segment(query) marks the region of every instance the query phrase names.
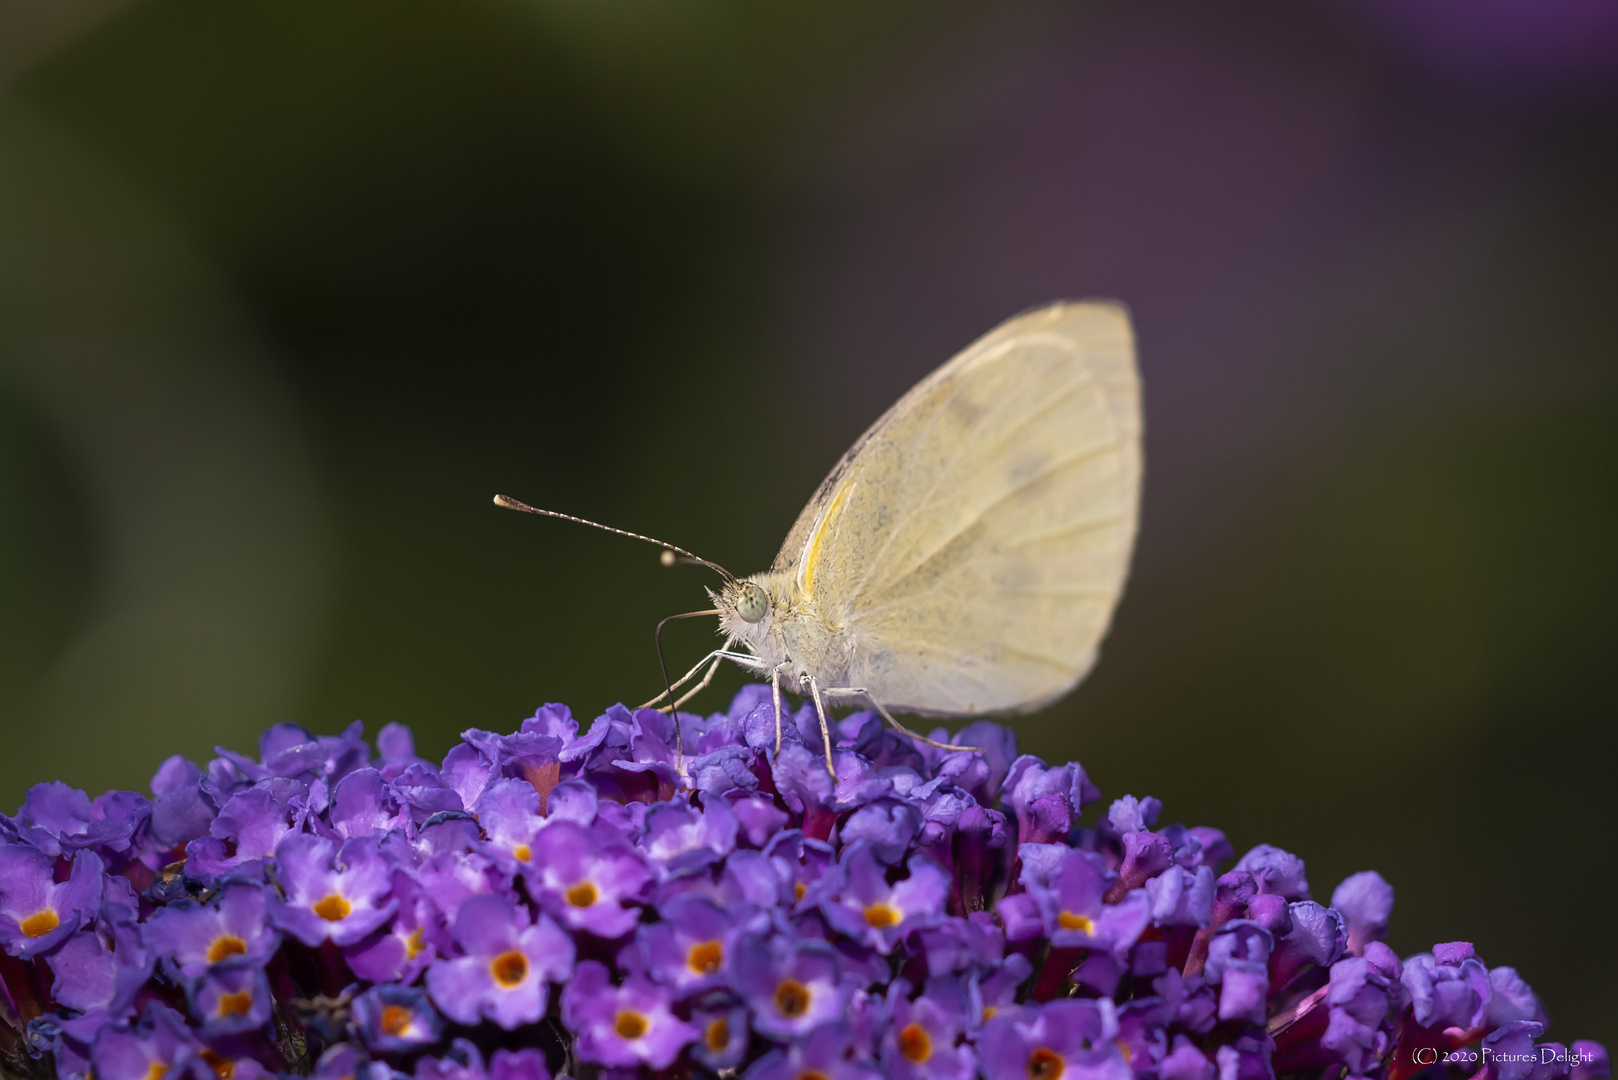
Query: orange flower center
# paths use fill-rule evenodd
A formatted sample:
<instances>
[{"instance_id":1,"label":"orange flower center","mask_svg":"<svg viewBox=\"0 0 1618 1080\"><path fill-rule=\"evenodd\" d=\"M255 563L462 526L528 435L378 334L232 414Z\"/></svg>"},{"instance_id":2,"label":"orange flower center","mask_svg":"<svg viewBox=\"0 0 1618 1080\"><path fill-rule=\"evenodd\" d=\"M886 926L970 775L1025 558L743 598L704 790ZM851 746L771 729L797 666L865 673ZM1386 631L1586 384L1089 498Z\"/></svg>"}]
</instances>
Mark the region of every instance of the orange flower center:
<instances>
[{"instance_id":1,"label":"orange flower center","mask_svg":"<svg viewBox=\"0 0 1618 1080\"><path fill-rule=\"evenodd\" d=\"M925 1063L932 1055L931 1039L927 1032L917 1024L911 1023L901 1030L898 1036L898 1046L901 1053L908 1060L915 1063Z\"/></svg>"},{"instance_id":2,"label":"orange flower center","mask_svg":"<svg viewBox=\"0 0 1618 1080\"><path fill-rule=\"evenodd\" d=\"M795 1080L828 1080L826 1074L816 1071L809 1070L798 1074Z\"/></svg>"},{"instance_id":3,"label":"orange flower center","mask_svg":"<svg viewBox=\"0 0 1618 1080\"><path fill-rule=\"evenodd\" d=\"M220 1080L231 1080L234 1073L234 1062L221 1056L211 1049L205 1048L198 1054L204 1062L209 1066Z\"/></svg>"},{"instance_id":4,"label":"orange flower center","mask_svg":"<svg viewBox=\"0 0 1618 1080\"><path fill-rule=\"evenodd\" d=\"M637 1039L644 1035L648 1027L648 1022L642 1014L629 1010L624 1010L617 1013L614 1025L614 1029L617 1035L626 1040L632 1040Z\"/></svg>"},{"instance_id":5,"label":"orange flower center","mask_svg":"<svg viewBox=\"0 0 1618 1080\"><path fill-rule=\"evenodd\" d=\"M795 1018L804 1015L808 1010L812 996L811 990L803 984L791 979L787 979L778 984L774 997L774 1005L780 1014L789 1018Z\"/></svg>"},{"instance_id":6,"label":"orange flower center","mask_svg":"<svg viewBox=\"0 0 1618 1080\"><path fill-rule=\"evenodd\" d=\"M161 1080L168 1070L168 1064L161 1061L154 1060L150 1062L146 1075L143 1080Z\"/></svg>"},{"instance_id":7,"label":"orange flower center","mask_svg":"<svg viewBox=\"0 0 1618 1080\"><path fill-rule=\"evenodd\" d=\"M1065 1071L1065 1062L1061 1056L1046 1048L1039 1048L1032 1053L1026 1062L1026 1074L1029 1080L1060 1080Z\"/></svg>"},{"instance_id":8,"label":"orange flower center","mask_svg":"<svg viewBox=\"0 0 1618 1080\"><path fill-rule=\"evenodd\" d=\"M795 900L801 901L806 893L806 886L801 882L794 883L794 890Z\"/></svg>"},{"instance_id":9,"label":"orange flower center","mask_svg":"<svg viewBox=\"0 0 1618 1080\"><path fill-rule=\"evenodd\" d=\"M516 860L526 863L531 861L532 857L531 847L527 844L517 844L513 849L512 854Z\"/></svg>"},{"instance_id":10,"label":"orange flower center","mask_svg":"<svg viewBox=\"0 0 1618 1080\"><path fill-rule=\"evenodd\" d=\"M253 999L249 990L222 994L217 1003L217 1015L221 1017L246 1015L251 1011L253 1004Z\"/></svg>"},{"instance_id":11,"label":"orange flower center","mask_svg":"<svg viewBox=\"0 0 1618 1080\"><path fill-rule=\"evenodd\" d=\"M24 935L31 938L41 937L56 929L60 923L59 917L55 911L50 909L44 909L19 922L19 927Z\"/></svg>"},{"instance_id":12,"label":"orange flower center","mask_svg":"<svg viewBox=\"0 0 1618 1080\"><path fill-rule=\"evenodd\" d=\"M517 986L523 982L528 972L528 961L522 953L513 950L501 954L490 961L490 970L497 983L506 988Z\"/></svg>"},{"instance_id":13,"label":"orange flower center","mask_svg":"<svg viewBox=\"0 0 1618 1080\"><path fill-rule=\"evenodd\" d=\"M330 893L313 905L313 911L324 920L331 922L341 921L351 913L352 907L348 900L340 894Z\"/></svg>"},{"instance_id":14,"label":"orange flower center","mask_svg":"<svg viewBox=\"0 0 1618 1080\"><path fill-rule=\"evenodd\" d=\"M708 1048L715 1053L721 1052L728 1046L730 1037L730 1030L727 1018L721 1017L708 1022L704 1036L705 1042Z\"/></svg>"},{"instance_id":15,"label":"orange flower center","mask_svg":"<svg viewBox=\"0 0 1618 1080\"><path fill-rule=\"evenodd\" d=\"M241 938L228 934L222 934L212 942L207 952L207 959L210 964L217 963L233 955L246 954L246 943Z\"/></svg>"},{"instance_id":16,"label":"orange flower center","mask_svg":"<svg viewBox=\"0 0 1618 1080\"><path fill-rule=\"evenodd\" d=\"M390 1036L399 1036L409 1029L412 1019L412 1014L409 1009L398 1005L389 1005L384 1008L381 1020L381 1027L384 1033Z\"/></svg>"},{"instance_id":17,"label":"orange flower center","mask_svg":"<svg viewBox=\"0 0 1618 1080\"><path fill-rule=\"evenodd\" d=\"M565 895L565 899L570 905L580 908L588 908L598 901L598 891L592 882L586 881L578 884L569 889Z\"/></svg>"},{"instance_id":18,"label":"orange flower center","mask_svg":"<svg viewBox=\"0 0 1618 1080\"><path fill-rule=\"evenodd\" d=\"M901 920L901 916L898 910L886 902L880 902L865 907L863 913L866 921L872 928L886 928L898 924Z\"/></svg>"},{"instance_id":19,"label":"orange flower center","mask_svg":"<svg viewBox=\"0 0 1618 1080\"><path fill-rule=\"evenodd\" d=\"M724 958L722 942L715 940L693 944L688 954L688 965L692 971L701 974L711 974L719 970Z\"/></svg>"},{"instance_id":20,"label":"orange flower center","mask_svg":"<svg viewBox=\"0 0 1618 1080\"><path fill-rule=\"evenodd\" d=\"M1068 930L1078 930L1090 935L1094 933L1095 925L1092 919L1081 914L1065 911L1061 911L1058 917L1058 924L1060 928Z\"/></svg>"},{"instance_id":21,"label":"orange flower center","mask_svg":"<svg viewBox=\"0 0 1618 1080\"><path fill-rule=\"evenodd\" d=\"M423 928L417 927L406 940L405 947L408 959L413 959L422 952L425 947Z\"/></svg>"}]
</instances>

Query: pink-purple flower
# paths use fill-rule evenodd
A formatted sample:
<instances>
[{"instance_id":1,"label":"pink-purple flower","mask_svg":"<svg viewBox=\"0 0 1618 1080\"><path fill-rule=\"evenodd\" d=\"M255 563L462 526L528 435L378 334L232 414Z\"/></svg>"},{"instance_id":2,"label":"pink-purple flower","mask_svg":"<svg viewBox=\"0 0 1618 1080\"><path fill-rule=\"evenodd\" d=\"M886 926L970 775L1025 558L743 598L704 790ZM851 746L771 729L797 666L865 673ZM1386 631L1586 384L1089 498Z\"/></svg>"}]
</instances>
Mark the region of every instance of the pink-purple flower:
<instances>
[{"instance_id":1,"label":"pink-purple flower","mask_svg":"<svg viewBox=\"0 0 1618 1080\"><path fill-rule=\"evenodd\" d=\"M733 964L735 987L752 1012L755 1029L767 1037L781 1040L801 1036L842 1015L847 1004L837 950L824 940L800 939L780 935L750 939L744 942Z\"/></svg>"},{"instance_id":2,"label":"pink-purple flower","mask_svg":"<svg viewBox=\"0 0 1618 1080\"><path fill-rule=\"evenodd\" d=\"M476 1044L464 1038L456 1038L440 1057L424 1056L416 1063L415 1080L550 1080L551 1075L543 1053L531 1048L515 1050L498 1048L486 1061ZM333 1080L356 1075L364 1059L355 1055L327 1063L325 1058L316 1072L317 1080ZM398 1074L389 1070L384 1062L374 1061L366 1080L397 1080Z\"/></svg>"},{"instance_id":3,"label":"pink-purple flower","mask_svg":"<svg viewBox=\"0 0 1618 1080\"><path fill-rule=\"evenodd\" d=\"M418 988L385 983L370 988L357 996L352 1004L352 1016L361 1038L368 1048L383 1053L407 1053L433 1045L443 1034L443 1020L430 1003L425 992Z\"/></svg>"},{"instance_id":4,"label":"pink-purple flower","mask_svg":"<svg viewBox=\"0 0 1618 1080\"><path fill-rule=\"evenodd\" d=\"M201 975L211 966L241 956L258 965L266 964L280 946L281 937L268 920L269 899L263 887L253 882L238 881L225 884L206 905L183 901L156 910L141 927L144 942L178 980L186 980Z\"/></svg>"},{"instance_id":5,"label":"pink-purple flower","mask_svg":"<svg viewBox=\"0 0 1618 1080\"><path fill-rule=\"evenodd\" d=\"M986 1022L978 1040L981 1060L988 1080L1131 1080L1130 1066L1116 1040L1119 1032L1116 1008L1111 1000L1103 998L1095 1000L1066 1000L1002 1011Z\"/></svg>"},{"instance_id":6,"label":"pink-purple flower","mask_svg":"<svg viewBox=\"0 0 1618 1080\"><path fill-rule=\"evenodd\" d=\"M271 1021L274 1001L264 970L246 958L218 963L190 982L188 997L191 1015L200 1024L200 1034L204 1037L239 1034L263 1028Z\"/></svg>"},{"instance_id":7,"label":"pink-purple flower","mask_svg":"<svg viewBox=\"0 0 1618 1080\"><path fill-rule=\"evenodd\" d=\"M608 821L600 820L588 828L571 821L559 821L540 831L534 841L535 858L522 869L525 882L542 907L569 928L604 938L617 938L631 930L640 918L634 903L642 898L653 877L645 857L632 847Z\"/></svg>"},{"instance_id":8,"label":"pink-purple flower","mask_svg":"<svg viewBox=\"0 0 1618 1080\"><path fill-rule=\"evenodd\" d=\"M833 1022L818 1027L802 1038L795 1040L786 1048L773 1050L758 1060L745 1074L746 1080L803 1080L807 1077L829 1080L881 1080L883 1075L874 1068L870 1058L859 1053L855 1044L855 1033L847 1023Z\"/></svg>"},{"instance_id":9,"label":"pink-purple flower","mask_svg":"<svg viewBox=\"0 0 1618 1080\"><path fill-rule=\"evenodd\" d=\"M391 898L392 870L372 839L350 839L339 845L315 834L300 833L288 836L277 846L276 855L283 898L270 897L269 914L274 924L310 946L329 940L338 946L356 943L388 920L398 905Z\"/></svg>"},{"instance_id":10,"label":"pink-purple flower","mask_svg":"<svg viewBox=\"0 0 1618 1080\"><path fill-rule=\"evenodd\" d=\"M627 971L644 974L648 979L666 984L676 996L683 997L726 986L740 940L754 921L741 904L728 909L703 892L677 893L660 906L660 920L639 924L634 940L619 957L619 966Z\"/></svg>"},{"instance_id":11,"label":"pink-purple flower","mask_svg":"<svg viewBox=\"0 0 1618 1080\"><path fill-rule=\"evenodd\" d=\"M843 934L888 956L903 939L919 929L934 925L943 918L951 877L932 860L919 854L909 861L905 878L890 883L887 867L880 862L870 844L858 843L846 847L839 866L840 878L821 906L829 923Z\"/></svg>"},{"instance_id":12,"label":"pink-purple flower","mask_svg":"<svg viewBox=\"0 0 1618 1080\"><path fill-rule=\"evenodd\" d=\"M140 992L152 975L154 958L142 941L140 927L128 918L102 921L71 936L45 957L53 978L51 994L59 1004L81 1013L97 1013L121 1017L127 1014Z\"/></svg>"},{"instance_id":13,"label":"pink-purple flower","mask_svg":"<svg viewBox=\"0 0 1618 1080\"><path fill-rule=\"evenodd\" d=\"M695 1062L713 1072L736 1068L744 1062L748 1052L751 1035L748 1010L741 1005L732 1004L715 1008L694 1007L691 1014L691 1023L698 1033L690 1048L690 1053Z\"/></svg>"},{"instance_id":14,"label":"pink-purple flower","mask_svg":"<svg viewBox=\"0 0 1618 1080\"><path fill-rule=\"evenodd\" d=\"M462 902L454 924L454 939L462 955L436 961L427 971L427 990L443 1014L462 1024L475 1024L483 1017L508 1030L538 1021L546 1013L550 983L565 981L573 971L574 943L548 916L541 914L531 923L527 911L501 896L477 896Z\"/></svg>"},{"instance_id":15,"label":"pink-purple flower","mask_svg":"<svg viewBox=\"0 0 1618 1080\"><path fill-rule=\"evenodd\" d=\"M444 902L442 895L436 903L425 887L407 871L400 869L394 872L392 891L396 903L395 916L367 936L345 947L344 956L354 974L370 982L411 984L446 950L451 939L440 904Z\"/></svg>"},{"instance_id":16,"label":"pink-purple flower","mask_svg":"<svg viewBox=\"0 0 1618 1080\"><path fill-rule=\"evenodd\" d=\"M23 844L0 844L0 943L10 955L26 960L59 944L96 914L101 904L103 861L94 853L87 850L74 857L67 881L56 881L56 859L43 850Z\"/></svg>"},{"instance_id":17,"label":"pink-purple flower","mask_svg":"<svg viewBox=\"0 0 1618 1080\"><path fill-rule=\"evenodd\" d=\"M154 1002L146 1011L139 1023L106 1025L95 1036L89 1053L95 1076L103 1080L149 1080L153 1077L182 1075L187 1066L200 1060L201 1045L178 1013Z\"/></svg>"},{"instance_id":18,"label":"pink-purple flower","mask_svg":"<svg viewBox=\"0 0 1618 1080\"><path fill-rule=\"evenodd\" d=\"M890 986L887 1019L881 1049L881 1063L885 1075L896 1080L970 1080L976 1074L976 1056L965 1042L966 1006L961 987L951 981L928 987L926 992L912 998L910 984L901 977Z\"/></svg>"},{"instance_id":19,"label":"pink-purple flower","mask_svg":"<svg viewBox=\"0 0 1618 1080\"><path fill-rule=\"evenodd\" d=\"M699 1030L673 1013L667 993L646 980L631 975L618 985L605 965L596 961L583 961L562 995L563 1022L576 1033L576 1052L582 1061L610 1066L631 1067L644 1064L654 1069L665 1069L677 1059L684 1048L699 1037Z\"/></svg>"}]
</instances>

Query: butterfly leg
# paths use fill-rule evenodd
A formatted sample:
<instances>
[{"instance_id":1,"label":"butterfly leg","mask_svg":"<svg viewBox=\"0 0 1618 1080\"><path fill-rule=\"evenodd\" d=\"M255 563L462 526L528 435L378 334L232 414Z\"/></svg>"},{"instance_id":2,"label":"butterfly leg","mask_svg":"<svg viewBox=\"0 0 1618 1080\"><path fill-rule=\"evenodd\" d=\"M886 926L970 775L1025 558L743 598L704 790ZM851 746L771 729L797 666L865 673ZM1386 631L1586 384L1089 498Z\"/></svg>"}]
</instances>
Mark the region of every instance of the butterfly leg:
<instances>
[{"instance_id":1,"label":"butterfly leg","mask_svg":"<svg viewBox=\"0 0 1618 1080\"><path fill-rule=\"evenodd\" d=\"M709 684L720 660L730 660L756 675L762 675L766 671L762 662L756 655L731 650L735 639L728 639L724 647L713 651L696 664L691 670L674 682L669 689L677 689L688 681L706 664L712 661L714 665L705 676L699 687L681 697L677 703L683 703L699 689ZM669 695L666 690L638 708L651 707Z\"/></svg>"},{"instance_id":2,"label":"butterfly leg","mask_svg":"<svg viewBox=\"0 0 1618 1080\"><path fill-rule=\"evenodd\" d=\"M835 783L837 778L832 757L832 748L825 706L822 697L822 692L812 676L805 674L802 679L808 685L816 710L822 736L827 772Z\"/></svg>"},{"instance_id":3,"label":"butterfly leg","mask_svg":"<svg viewBox=\"0 0 1618 1080\"><path fill-rule=\"evenodd\" d=\"M771 673L772 695L774 711L775 735L775 754L778 759L780 753L783 735L782 726L782 711L780 678L781 672L786 665L784 663L777 666Z\"/></svg>"},{"instance_id":4,"label":"butterfly leg","mask_svg":"<svg viewBox=\"0 0 1618 1080\"><path fill-rule=\"evenodd\" d=\"M661 692L652 699L636 708L648 708L656 706L658 702L667 697L670 691L677 689L691 679L704 664L712 663L698 684L683 694L670 705L659 707L661 711L672 711L685 703L709 685L723 660L728 659L734 660L747 654L735 654L722 649L712 652L672 685L668 691Z\"/></svg>"},{"instance_id":5,"label":"butterfly leg","mask_svg":"<svg viewBox=\"0 0 1618 1080\"><path fill-rule=\"evenodd\" d=\"M724 657L715 657L707 671L699 682L689 690L684 693L669 706L670 710L677 709L710 685L713 678L723 661Z\"/></svg>"},{"instance_id":6,"label":"butterfly leg","mask_svg":"<svg viewBox=\"0 0 1618 1080\"><path fill-rule=\"evenodd\" d=\"M901 724L865 688L830 688L823 692L828 696L862 697L871 704L895 731L912 739L942 750L982 752L979 748L937 742L910 729Z\"/></svg>"},{"instance_id":7,"label":"butterfly leg","mask_svg":"<svg viewBox=\"0 0 1618 1080\"><path fill-rule=\"evenodd\" d=\"M690 680L707 664L713 663L697 688L682 697L675 703L675 707L687 700L692 693L708 685L719 664L724 658L725 649L713 651L696 664L691 670L672 683L670 687L645 703L639 705L636 709L651 708L667 697L670 691L678 689Z\"/></svg>"}]
</instances>

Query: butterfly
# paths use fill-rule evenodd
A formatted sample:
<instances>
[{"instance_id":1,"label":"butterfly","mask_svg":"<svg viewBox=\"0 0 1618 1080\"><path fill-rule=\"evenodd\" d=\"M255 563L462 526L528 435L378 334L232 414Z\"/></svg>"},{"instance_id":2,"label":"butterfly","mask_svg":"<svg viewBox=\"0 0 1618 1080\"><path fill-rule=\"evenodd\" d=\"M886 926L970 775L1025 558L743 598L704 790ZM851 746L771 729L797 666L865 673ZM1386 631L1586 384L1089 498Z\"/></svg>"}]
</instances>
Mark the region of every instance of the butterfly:
<instances>
[{"instance_id":1,"label":"butterfly","mask_svg":"<svg viewBox=\"0 0 1618 1080\"><path fill-rule=\"evenodd\" d=\"M835 777L827 713L839 704L871 707L901 734L949 750L970 749L922 737L895 720L895 712L954 719L1033 711L1069 693L1092 667L1124 585L1137 528L1143 467L1141 393L1131 322L1122 305L1092 301L1054 304L1009 319L927 376L881 416L836 464L799 516L768 571L740 577L675 545L496 496L500 506L588 524L664 546L663 561L705 565L723 578L709 609L670 618L718 615L722 644L649 703L673 712L708 685L722 662L730 661L771 682L779 753L783 689L812 700L819 722L827 769Z\"/></svg>"}]
</instances>

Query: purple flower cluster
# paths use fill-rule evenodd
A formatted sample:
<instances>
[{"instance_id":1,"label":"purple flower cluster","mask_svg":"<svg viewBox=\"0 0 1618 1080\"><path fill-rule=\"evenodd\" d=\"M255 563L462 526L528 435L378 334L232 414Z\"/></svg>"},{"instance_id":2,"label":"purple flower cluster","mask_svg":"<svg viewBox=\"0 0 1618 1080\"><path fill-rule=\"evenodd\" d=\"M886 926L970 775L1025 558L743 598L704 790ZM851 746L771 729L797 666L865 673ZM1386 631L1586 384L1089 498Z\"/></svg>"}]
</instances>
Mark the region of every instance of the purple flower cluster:
<instances>
[{"instance_id":1,"label":"purple flower cluster","mask_svg":"<svg viewBox=\"0 0 1618 1080\"><path fill-rule=\"evenodd\" d=\"M1019 756L1005 727L976 722L952 737L975 753L926 747L895 735L869 713L836 724L835 778L826 771L813 711L793 715L778 755L769 690L750 686L724 714L682 717L683 753L668 715L614 707L582 732L566 708L546 705L509 736L471 729L438 765L418 758L405 728L383 728L374 755L356 724L333 738L282 725L265 733L257 760L224 750L203 769L176 757L158 769L151 799L121 791L93 799L60 783L35 786L14 818L0 817L0 1068L17 1075L103 1080L253 1080L267 1073L345 1080L549 1080L550 1076L741 1075L750 1080L922 1080L1274 1080L1276 1075L1401 1080L1423 1070L1484 1080L1605 1080L1607 1053L1596 1043L1543 1041L1547 1020L1533 992L1511 967L1488 967L1467 942L1450 942L1402 960L1383 942L1394 892L1374 871L1349 876L1324 904L1312 900L1302 859L1263 844L1218 872L1235 854L1218 829L1160 824L1157 799L1121 797L1087 826L1079 817L1100 796L1081 767Z\"/></svg>"}]
</instances>

